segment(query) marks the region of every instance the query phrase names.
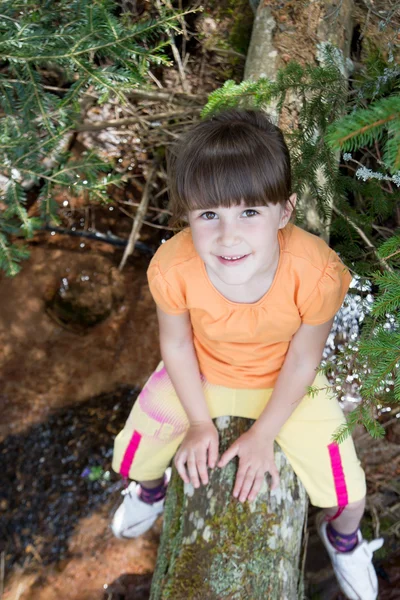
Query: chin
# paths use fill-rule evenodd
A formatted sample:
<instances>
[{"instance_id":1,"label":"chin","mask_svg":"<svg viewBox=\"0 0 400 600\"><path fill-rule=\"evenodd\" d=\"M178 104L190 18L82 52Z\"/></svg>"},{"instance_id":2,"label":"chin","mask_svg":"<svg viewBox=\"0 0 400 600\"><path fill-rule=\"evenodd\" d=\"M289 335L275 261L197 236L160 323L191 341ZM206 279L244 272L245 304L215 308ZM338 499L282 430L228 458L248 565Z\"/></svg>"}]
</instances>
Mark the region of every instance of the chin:
<instances>
[{"instance_id":1,"label":"chin","mask_svg":"<svg viewBox=\"0 0 400 600\"><path fill-rule=\"evenodd\" d=\"M224 283L227 285L242 285L247 283L250 279L248 275L240 274L235 274L233 273L229 276L219 275L219 279Z\"/></svg>"}]
</instances>

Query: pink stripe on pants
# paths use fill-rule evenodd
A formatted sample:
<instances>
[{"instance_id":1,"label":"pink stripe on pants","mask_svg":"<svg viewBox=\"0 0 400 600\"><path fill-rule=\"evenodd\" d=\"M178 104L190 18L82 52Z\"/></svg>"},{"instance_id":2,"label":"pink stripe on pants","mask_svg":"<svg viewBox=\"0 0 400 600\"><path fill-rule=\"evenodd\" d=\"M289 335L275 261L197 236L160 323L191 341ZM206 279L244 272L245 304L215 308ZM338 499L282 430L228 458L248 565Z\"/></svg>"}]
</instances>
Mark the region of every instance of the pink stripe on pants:
<instances>
[{"instance_id":1,"label":"pink stripe on pants","mask_svg":"<svg viewBox=\"0 0 400 600\"><path fill-rule=\"evenodd\" d=\"M348 494L339 447L337 443L335 442L328 446L334 482L339 510L332 516L326 520L331 521L339 517L348 503Z\"/></svg>"},{"instance_id":2,"label":"pink stripe on pants","mask_svg":"<svg viewBox=\"0 0 400 600\"><path fill-rule=\"evenodd\" d=\"M136 431L134 431L133 435L129 443L122 460L120 468L120 474L124 477L128 477L130 468L142 437L143 436Z\"/></svg>"}]
</instances>

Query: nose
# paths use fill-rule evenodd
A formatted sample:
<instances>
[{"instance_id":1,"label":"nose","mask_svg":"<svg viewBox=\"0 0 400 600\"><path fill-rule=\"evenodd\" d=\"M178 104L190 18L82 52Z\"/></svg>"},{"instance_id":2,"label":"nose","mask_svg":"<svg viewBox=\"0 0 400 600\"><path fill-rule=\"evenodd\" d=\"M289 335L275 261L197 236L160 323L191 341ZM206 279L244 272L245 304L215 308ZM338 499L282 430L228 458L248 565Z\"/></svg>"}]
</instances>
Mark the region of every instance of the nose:
<instances>
[{"instance_id":1,"label":"nose","mask_svg":"<svg viewBox=\"0 0 400 600\"><path fill-rule=\"evenodd\" d=\"M240 243L241 239L238 231L234 223L221 222L219 230L218 242L221 246L228 247L232 247Z\"/></svg>"}]
</instances>

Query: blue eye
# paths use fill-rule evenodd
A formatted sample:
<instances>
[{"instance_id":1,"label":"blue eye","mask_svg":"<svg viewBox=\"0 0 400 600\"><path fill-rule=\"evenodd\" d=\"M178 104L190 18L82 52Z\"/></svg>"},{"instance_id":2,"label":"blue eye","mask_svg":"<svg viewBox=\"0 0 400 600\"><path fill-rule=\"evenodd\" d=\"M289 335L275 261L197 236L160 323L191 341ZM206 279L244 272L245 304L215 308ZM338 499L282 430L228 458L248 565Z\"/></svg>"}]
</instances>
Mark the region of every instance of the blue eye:
<instances>
[{"instance_id":1,"label":"blue eye","mask_svg":"<svg viewBox=\"0 0 400 600\"><path fill-rule=\"evenodd\" d=\"M217 217L216 213L211 211L206 211L200 215L201 218L205 220L214 220L214 217Z\"/></svg>"},{"instance_id":2,"label":"blue eye","mask_svg":"<svg viewBox=\"0 0 400 600\"><path fill-rule=\"evenodd\" d=\"M247 217L252 217L257 215L260 214L259 212L253 209L246 209L243 213L244 216Z\"/></svg>"}]
</instances>

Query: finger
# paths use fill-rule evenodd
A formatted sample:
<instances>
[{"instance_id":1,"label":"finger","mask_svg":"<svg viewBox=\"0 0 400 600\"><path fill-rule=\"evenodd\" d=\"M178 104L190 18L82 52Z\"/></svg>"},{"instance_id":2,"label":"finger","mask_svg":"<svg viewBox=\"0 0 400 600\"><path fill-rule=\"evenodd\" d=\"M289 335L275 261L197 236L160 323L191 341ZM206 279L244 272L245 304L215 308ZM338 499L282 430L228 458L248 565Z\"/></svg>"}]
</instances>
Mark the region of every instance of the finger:
<instances>
[{"instance_id":1,"label":"finger","mask_svg":"<svg viewBox=\"0 0 400 600\"><path fill-rule=\"evenodd\" d=\"M196 457L196 464L198 473L201 481L204 485L208 483L208 475L206 461L206 457L202 452L201 457L197 456Z\"/></svg>"},{"instance_id":2,"label":"finger","mask_svg":"<svg viewBox=\"0 0 400 600\"><path fill-rule=\"evenodd\" d=\"M190 480L185 467L186 457L186 453L181 453L183 454L177 454L174 459L174 463L177 470L180 476L185 483L189 483L191 481Z\"/></svg>"},{"instance_id":3,"label":"finger","mask_svg":"<svg viewBox=\"0 0 400 600\"><path fill-rule=\"evenodd\" d=\"M264 476L262 475L257 475L254 480L254 482L250 492L248 496L248 501L253 501L257 496L261 488L262 484L264 480Z\"/></svg>"},{"instance_id":4,"label":"finger","mask_svg":"<svg viewBox=\"0 0 400 600\"><path fill-rule=\"evenodd\" d=\"M278 471L275 466L270 469L270 473L272 480L271 486L271 490L273 490L279 487L280 481L280 477Z\"/></svg>"},{"instance_id":5,"label":"finger","mask_svg":"<svg viewBox=\"0 0 400 600\"><path fill-rule=\"evenodd\" d=\"M192 484L197 489L200 485L199 477L198 475L195 456L193 452L188 456L187 463L187 467L189 474L190 480Z\"/></svg>"},{"instance_id":6,"label":"finger","mask_svg":"<svg viewBox=\"0 0 400 600\"><path fill-rule=\"evenodd\" d=\"M241 465L239 462L239 466L238 471L236 477L233 493L233 497L238 497L245 479L247 471L249 467L248 465Z\"/></svg>"},{"instance_id":7,"label":"finger","mask_svg":"<svg viewBox=\"0 0 400 600\"><path fill-rule=\"evenodd\" d=\"M247 498L249 492L253 485L255 477L255 473L249 469L246 474L239 496L239 501L241 502L245 502Z\"/></svg>"},{"instance_id":8,"label":"finger","mask_svg":"<svg viewBox=\"0 0 400 600\"><path fill-rule=\"evenodd\" d=\"M217 466L221 468L223 467L238 454L239 448L237 445L233 444L221 457L219 461Z\"/></svg>"},{"instance_id":9,"label":"finger","mask_svg":"<svg viewBox=\"0 0 400 600\"><path fill-rule=\"evenodd\" d=\"M218 441L211 441L208 448L208 464L210 468L214 469L218 459Z\"/></svg>"}]
</instances>

